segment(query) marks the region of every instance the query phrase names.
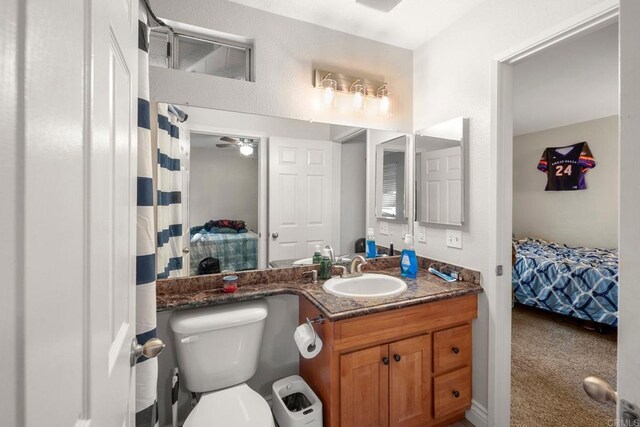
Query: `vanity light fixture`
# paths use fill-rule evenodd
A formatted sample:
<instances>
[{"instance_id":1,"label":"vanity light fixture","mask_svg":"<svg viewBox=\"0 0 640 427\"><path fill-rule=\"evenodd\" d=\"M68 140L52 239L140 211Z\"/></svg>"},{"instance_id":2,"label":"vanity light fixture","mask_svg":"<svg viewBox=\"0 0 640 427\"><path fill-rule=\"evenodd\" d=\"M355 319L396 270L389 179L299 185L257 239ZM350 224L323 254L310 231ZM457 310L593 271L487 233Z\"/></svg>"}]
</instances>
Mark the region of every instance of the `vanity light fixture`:
<instances>
[{"instance_id":1,"label":"vanity light fixture","mask_svg":"<svg viewBox=\"0 0 640 427\"><path fill-rule=\"evenodd\" d=\"M352 95L353 109L354 111L359 112L364 111L365 107L366 88L361 82L360 84L361 79L357 79L351 84L350 89L350 94Z\"/></svg>"},{"instance_id":2,"label":"vanity light fixture","mask_svg":"<svg viewBox=\"0 0 640 427\"><path fill-rule=\"evenodd\" d=\"M242 155L247 156L252 155L254 151L254 149L252 145L250 144L244 144L240 146L239 150Z\"/></svg>"},{"instance_id":3,"label":"vanity light fixture","mask_svg":"<svg viewBox=\"0 0 640 427\"><path fill-rule=\"evenodd\" d=\"M322 101L325 106L333 106L335 99L335 93L337 89L337 84L336 80L330 78L332 73L329 73L320 81L319 86L322 91Z\"/></svg>"},{"instance_id":4,"label":"vanity light fixture","mask_svg":"<svg viewBox=\"0 0 640 427\"><path fill-rule=\"evenodd\" d=\"M389 100L390 93L387 88L387 83L385 83L377 89L376 93L376 97L378 100L378 111L381 115L388 116L390 113L390 98Z\"/></svg>"}]
</instances>

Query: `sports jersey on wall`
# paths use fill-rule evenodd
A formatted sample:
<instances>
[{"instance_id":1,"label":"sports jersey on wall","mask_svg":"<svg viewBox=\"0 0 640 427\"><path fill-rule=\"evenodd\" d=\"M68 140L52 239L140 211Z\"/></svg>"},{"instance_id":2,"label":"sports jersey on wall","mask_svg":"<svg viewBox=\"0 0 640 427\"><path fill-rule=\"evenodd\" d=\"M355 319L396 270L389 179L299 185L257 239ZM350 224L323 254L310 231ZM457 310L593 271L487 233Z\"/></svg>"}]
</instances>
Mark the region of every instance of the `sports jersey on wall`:
<instances>
[{"instance_id":1,"label":"sports jersey on wall","mask_svg":"<svg viewBox=\"0 0 640 427\"><path fill-rule=\"evenodd\" d=\"M586 183L585 176L588 170L596 166L596 163L586 141L572 145L563 147L552 147L546 148L538 164L538 169L547 174L547 185L544 191L563 191L582 190L587 188Z\"/></svg>"}]
</instances>

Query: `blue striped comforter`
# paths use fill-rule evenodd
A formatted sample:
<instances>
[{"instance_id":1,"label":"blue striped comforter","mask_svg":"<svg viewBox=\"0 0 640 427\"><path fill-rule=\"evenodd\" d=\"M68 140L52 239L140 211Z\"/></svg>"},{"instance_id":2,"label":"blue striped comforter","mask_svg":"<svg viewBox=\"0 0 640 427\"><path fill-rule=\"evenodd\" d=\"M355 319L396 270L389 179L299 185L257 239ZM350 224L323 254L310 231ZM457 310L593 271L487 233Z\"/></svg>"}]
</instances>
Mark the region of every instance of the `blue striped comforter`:
<instances>
[{"instance_id":1,"label":"blue striped comforter","mask_svg":"<svg viewBox=\"0 0 640 427\"><path fill-rule=\"evenodd\" d=\"M618 256L616 250L609 250L574 247L532 239L525 239L515 242L517 258L513 271L512 282L516 301L523 304L582 319L617 326L618 318Z\"/></svg>"}]
</instances>

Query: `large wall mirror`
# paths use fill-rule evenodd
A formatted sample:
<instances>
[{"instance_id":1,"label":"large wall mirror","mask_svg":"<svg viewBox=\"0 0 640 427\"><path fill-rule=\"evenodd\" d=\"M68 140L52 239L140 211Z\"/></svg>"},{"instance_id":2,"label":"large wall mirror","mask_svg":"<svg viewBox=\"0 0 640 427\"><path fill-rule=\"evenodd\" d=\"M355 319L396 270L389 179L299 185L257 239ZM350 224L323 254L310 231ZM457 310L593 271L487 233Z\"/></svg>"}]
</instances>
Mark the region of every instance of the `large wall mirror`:
<instances>
[{"instance_id":1,"label":"large wall mirror","mask_svg":"<svg viewBox=\"0 0 640 427\"><path fill-rule=\"evenodd\" d=\"M408 141L407 137L403 135L376 145L376 193L375 191L376 199L375 205L376 217L380 219L403 221L407 219L407 192L409 188L408 181L407 153Z\"/></svg>"},{"instance_id":2,"label":"large wall mirror","mask_svg":"<svg viewBox=\"0 0 640 427\"><path fill-rule=\"evenodd\" d=\"M374 227L374 197L367 197L367 187L373 191L375 162L376 148L384 147L386 175L394 180L393 203L389 202L387 213L406 218L406 135L385 131L177 105L157 103L157 137L152 138L157 155L154 178L157 201L155 205L158 232L157 247L157 278L165 278L311 264L315 248L330 246L337 261L348 261L357 253L364 252L364 240L367 227ZM387 169L394 163L393 178Z\"/></svg>"},{"instance_id":3,"label":"large wall mirror","mask_svg":"<svg viewBox=\"0 0 640 427\"><path fill-rule=\"evenodd\" d=\"M423 223L440 224L454 226L460 226L464 223L465 177L465 148L468 131L468 119L461 117L437 124L415 134L415 189L416 193L415 214L416 221Z\"/></svg>"}]
</instances>

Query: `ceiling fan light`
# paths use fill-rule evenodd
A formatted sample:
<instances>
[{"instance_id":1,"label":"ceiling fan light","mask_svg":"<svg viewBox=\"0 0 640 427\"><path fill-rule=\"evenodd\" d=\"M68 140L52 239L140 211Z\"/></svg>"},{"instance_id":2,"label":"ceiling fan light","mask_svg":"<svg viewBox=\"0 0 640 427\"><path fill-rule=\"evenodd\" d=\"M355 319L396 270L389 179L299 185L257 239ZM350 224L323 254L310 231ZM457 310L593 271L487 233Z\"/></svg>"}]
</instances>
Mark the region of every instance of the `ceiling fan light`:
<instances>
[{"instance_id":1,"label":"ceiling fan light","mask_svg":"<svg viewBox=\"0 0 640 427\"><path fill-rule=\"evenodd\" d=\"M252 154L254 150L252 146L248 144L243 144L245 145L241 145L239 149L240 153L245 156L248 156Z\"/></svg>"}]
</instances>

